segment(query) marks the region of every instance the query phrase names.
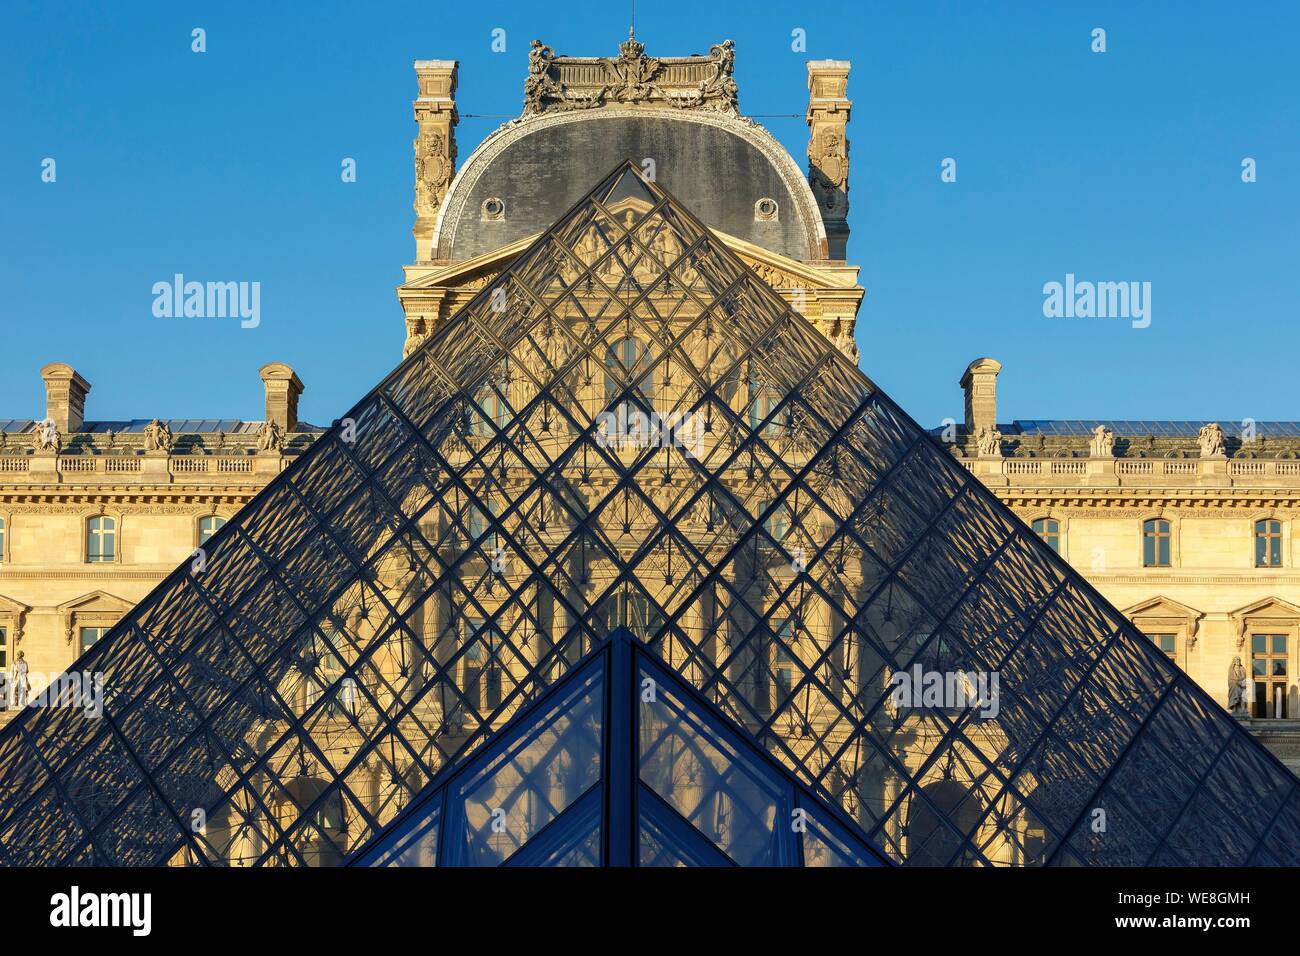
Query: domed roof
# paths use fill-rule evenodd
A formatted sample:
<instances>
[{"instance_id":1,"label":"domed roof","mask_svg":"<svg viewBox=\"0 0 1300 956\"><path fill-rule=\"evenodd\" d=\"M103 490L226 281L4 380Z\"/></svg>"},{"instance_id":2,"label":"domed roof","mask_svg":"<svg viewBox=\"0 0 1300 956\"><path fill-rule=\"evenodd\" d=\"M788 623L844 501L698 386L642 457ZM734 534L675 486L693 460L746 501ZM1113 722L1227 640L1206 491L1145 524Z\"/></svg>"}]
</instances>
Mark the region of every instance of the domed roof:
<instances>
[{"instance_id":1,"label":"domed roof","mask_svg":"<svg viewBox=\"0 0 1300 956\"><path fill-rule=\"evenodd\" d=\"M789 155L768 133L743 121L713 113L619 108L560 113L522 120L498 131L473 153L450 186L434 237L439 258L460 262L545 230L586 193L592 183L624 160L631 159L712 228L797 260L825 258L825 232L810 189Z\"/></svg>"},{"instance_id":2,"label":"domed roof","mask_svg":"<svg viewBox=\"0 0 1300 956\"><path fill-rule=\"evenodd\" d=\"M449 186L438 213L433 242L436 259L460 263L547 229L596 182L623 160L631 160L712 228L795 260L827 259L826 229L814 195L802 170L769 132L738 114L731 41L712 47L709 56L650 58L631 36L615 58L558 57L534 40L525 87L525 115L498 128L470 155Z\"/></svg>"}]
</instances>

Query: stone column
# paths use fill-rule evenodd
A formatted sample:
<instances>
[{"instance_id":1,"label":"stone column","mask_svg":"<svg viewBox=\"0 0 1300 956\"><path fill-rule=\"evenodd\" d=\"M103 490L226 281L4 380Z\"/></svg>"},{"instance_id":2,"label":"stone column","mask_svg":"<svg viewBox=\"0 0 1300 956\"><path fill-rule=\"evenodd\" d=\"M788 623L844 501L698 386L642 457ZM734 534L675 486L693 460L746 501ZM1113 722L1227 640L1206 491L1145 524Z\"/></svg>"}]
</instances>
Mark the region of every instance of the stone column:
<instances>
[{"instance_id":1,"label":"stone column","mask_svg":"<svg viewBox=\"0 0 1300 956\"><path fill-rule=\"evenodd\" d=\"M455 129L458 119L454 98L457 84L458 65L456 61L440 60L416 60L414 65L418 81L418 96L413 105L419 133L413 143L415 160L415 198L414 207L417 217L413 231L417 244L416 261L425 261L437 258L437 250L432 248L433 233L439 208L454 175L456 159Z\"/></svg>"},{"instance_id":2,"label":"stone column","mask_svg":"<svg viewBox=\"0 0 1300 956\"><path fill-rule=\"evenodd\" d=\"M827 231L827 259L844 260L848 234L849 145L845 129L850 118L852 103L846 96L849 61L818 60L807 62L809 101L806 117L810 132L808 151L809 163L809 180Z\"/></svg>"}]
</instances>

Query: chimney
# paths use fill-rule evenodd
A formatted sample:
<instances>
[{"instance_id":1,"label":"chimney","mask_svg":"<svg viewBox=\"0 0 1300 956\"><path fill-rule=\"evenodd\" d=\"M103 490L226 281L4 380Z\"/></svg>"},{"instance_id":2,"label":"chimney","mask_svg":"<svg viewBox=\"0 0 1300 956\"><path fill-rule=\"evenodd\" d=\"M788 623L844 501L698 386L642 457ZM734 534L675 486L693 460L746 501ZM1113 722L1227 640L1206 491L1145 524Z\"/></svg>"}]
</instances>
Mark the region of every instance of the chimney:
<instances>
[{"instance_id":1,"label":"chimney","mask_svg":"<svg viewBox=\"0 0 1300 956\"><path fill-rule=\"evenodd\" d=\"M977 434L981 428L997 428L997 373L1002 371L1002 363L995 359L976 359L966 367L966 372L961 381L962 391L966 393L966 434Z\"/></svg>"},{"instance_id":2,"label":"chimney","mask_svg":"<svg viewBox=\"0 0 1300 956\"><path fill-rule=\"evenodd\" d=\"M809 166L809 180L825 226L827 237L827 258L838 261L845 258L848 233L849 146L845 129L850 118L852 103L847 97L847 80L850 68L850 61L832 60L817 60L807 62L809 101L806 118L810 133L808 150Z\"/></svg>"},{"instance_id":3,"label":"chimney","mask_svg":"<svg viewBox=\"0 0 1300 956\"><path fill-rule=\"evenodd\" d=\"M70 366L64 363L51 363L40 369L46 388L46 417L54 422L60 433L64 435L81 431L84 425L85 398L91 388L90 384Z\"/></svg>"},{"instance_id":4,"label":"chimney","mask_svg":"<svg viewBox=\"0 0 1300 956\"><path fill-rule=\"evenodd\" d=\"M286 364L272 362L260 368L260 376L265 386L265 420L277 423L286 434L296 431L298 423L298 399L304 387L301 381L291 367Z\"/></svg>"},{"instance_id":5,"label":"chimney","mask_svg":"<svg viewBox=\"0 0 1300 956\"><path fill-rule=\"evenodd\" d=\"M992 358L984 357L974 360L968 367L959 382L965 396L965 427L968 434L977 434L981 428L995 428L997 421L996 392L996 379L1002 368L1001 363Z\"/></svg>"}]
</instances>

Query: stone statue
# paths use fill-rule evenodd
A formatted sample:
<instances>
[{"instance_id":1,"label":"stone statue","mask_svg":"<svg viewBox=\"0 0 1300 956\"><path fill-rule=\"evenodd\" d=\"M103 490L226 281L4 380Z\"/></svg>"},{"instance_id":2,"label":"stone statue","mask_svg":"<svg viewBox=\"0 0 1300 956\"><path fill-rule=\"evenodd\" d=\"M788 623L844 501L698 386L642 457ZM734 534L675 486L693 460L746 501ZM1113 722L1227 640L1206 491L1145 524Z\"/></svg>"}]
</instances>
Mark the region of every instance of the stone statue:
<instances>
[{"instance_id":1,"label":"stone statue","mask_svg":"<svg viewBox=\"0 0 1300 956\"><path fill-rule=\"evenodd\" d=\"M258 432L257 445L258 451L278 451L282 449L285 441L285 435L283 430L276 422L268 420L262 423Z\"/></svg>"},{"instance_id":2,"label":"stone statue","mask_svg":"<svg viewBox=\"0 0 1300 956\"><path fill-rule=\"evenodd\" d=\"M62 440L58 426L49 418L37 423L34 434L35 440L35 445L38 450L57 453L61 450Z\"/></svg>"},{"instance_id":3,"label":"stone statue","mask_svg":"<svg viewBox=\"0 0 1300 956\"><path fill-rule=\"evenodd\" d=\"M1248 704L1246 697L1246 692L1248 681L1247 672L1242 664L1240 656L1234 656L1228 675L1228 710L1235 716L1248 716Z\"/></svg>"},{"instance_id":4,"label":"stone statue","mask_svg":"<svg viewBox=\"0 0 1300 956\"><path fill-rule=\"evenodd\" d=\"M1105 458L1114 457L1115 435L1113 431L1100 424L1094 428L1090 444L1090 453L1093 458Z\"/></svg>"},{"instance_id":5,"label":"stone statue","mask_svg":"<svg viewBox=\"0 0 1300 956\"><path fill-rule=\"evenodd\" d=\"M1225 445L1223 431L1218 423L1211 422L1200 429L1198 436L1198 441L1200 448L1200 454L1201 458L1220 457L1225 457Z\"/></svg>"},{"instance_id":6,"label":"stone statue","mask_svg":"<svg viewBox=\"0 0 1300 956\"><path fill-rule=\"evenodd\" d=\"M25 659L25 652L20 650L17 654L13 674L13 684L11 693L15 708L27 707L29 690L28 665Z\"/></svg>"},{"instance_id":7,"label":"stone statue","mask_svg":"<svg viewBox=\"0 0 1300 956\"><path fill-rule=\"evenodd\" d=\"M995 429L984 426L978 430L976 438L978 453L981 457L1001 457L1001 433Z\"/></svg>"},{"instance_id":8,"label":"stone statue","mask_svg":"<svg viewBox=\"0 0 1300 956\"><path fill-rule=\"evenodd\" d=\"M524 111L525 115L542 111L543 107L542 99L544 95L558 92L555 82L549 77L549 68L554 55L552 48L543 44L535 38L530 45L528 75L525 81L525 98Z\"/></svg>"},{"instance_id":9,"label":"stone statue","mask_svg":"<svg viewBox=\"0 0 1300 956\"><path fill-rule=\"evenodd\" d=\"M168 425L160 420L155 418L145 427L144 432L145 447L147 451L155 452L157 451L170 452L173 444L173 435Z\"/></svg>"}]
</instances>

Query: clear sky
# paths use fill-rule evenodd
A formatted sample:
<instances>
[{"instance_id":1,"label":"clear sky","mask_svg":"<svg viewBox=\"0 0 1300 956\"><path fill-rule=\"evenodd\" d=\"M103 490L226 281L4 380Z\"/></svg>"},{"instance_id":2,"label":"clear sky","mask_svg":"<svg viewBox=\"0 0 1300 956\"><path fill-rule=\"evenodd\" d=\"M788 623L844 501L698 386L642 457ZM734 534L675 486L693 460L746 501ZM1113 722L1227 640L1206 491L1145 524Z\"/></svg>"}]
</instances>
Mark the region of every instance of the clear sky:
<instances>
[{"instance_id":1,"label":"clear sky","mask_svg":"<svg viewBox=\"0 0 1300 956\"><path fill-rule=\"evenodd\" d=\"M1300 264L1300 74L1296 51L1300 3L1164 2L880 3L640 2L636 30L652 56L695 53L733 37L742 112L799 115L761 120L804 165L807 58L851 59L851 238L848 251L867 290L857 332L864 369L924 425L962 416L958 376L974 356L1001 359L999 418L1300 419L1297 281ZM413 59L459 59L461 114L519 114L529 41L537 36L561 54L611 55L627 32L627 3L556 1L545 3L67 3L6 1L0 11L0 418L43 415L42 364L66 360L92 381L88 418L263 417L259 366L275 359L293 364L306 384L301 417L327 425L398 361L405 330L394 290L412 256ZM151 287L178 272L195 279L261 282L261 325L244 330L235 319L157 319ZM1074 273L1078 280L1151 282L1150 327L1119 319L1044 317L1043 285ZM462 158L502 120L465 116L457 131ZM206 29L207 52L191 52L192 28ZM343 158L357 160L357 182L341 182ZM957 182L940 181L944 158L956 159ZM791 51L793 29L807 30L807 52ZM1106 53L1091 52L1095 27L1106 29ZM492 30L506 30L506 53L491 51ZM1257 182L1241 182L1245 157L1256 160ZM43 159L55 159L56 182L42 182Z\"/></svg>"}]
</instances>

